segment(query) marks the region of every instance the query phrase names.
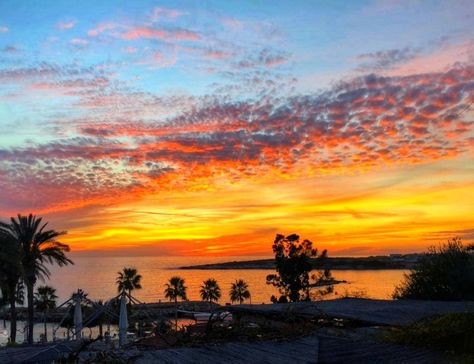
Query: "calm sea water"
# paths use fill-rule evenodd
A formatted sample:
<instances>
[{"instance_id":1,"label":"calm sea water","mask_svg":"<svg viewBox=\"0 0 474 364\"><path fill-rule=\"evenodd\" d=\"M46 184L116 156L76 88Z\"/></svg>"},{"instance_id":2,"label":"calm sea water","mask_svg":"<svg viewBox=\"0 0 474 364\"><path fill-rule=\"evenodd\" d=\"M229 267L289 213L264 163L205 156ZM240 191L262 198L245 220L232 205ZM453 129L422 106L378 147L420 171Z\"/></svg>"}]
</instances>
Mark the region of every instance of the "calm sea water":
<instances>
[{"instance_id":1,"label":"calm sea water","mask_svg":"<svg viewBox=\"0 0 474 364\"><path fill-rule=\"evenodd\" d=\"M170 277L177 275L183 277L188 288L188 300L198 300L200 286L204 280L212 277L217 280L222 290L221 305L230 301L228 295L231 283L237 279L243 279L248 282L252 297L252 303L270 302L271 295L277 293L275 288L266 284L266 276L275 271L269 270L181 270L176 268L183 266L239 260L261 259L261 257L239 257L93 257L87 257L74 258L75 265L61 268L55 267L51 269L51 279L48 283L57 289L58 301L62 302L71 296L73 292L80 288L86 291L92 300L101 299L105 300L117 294L116 282L117 272L124 267L136 267L142 276L142 289L134 292L134 296L145 302L155 302L159 300L165 300L164 293L164 285ZM340 295L346 291L363 291L368 297L386 299L390 298L394 288L402 279L404 271L400 270L373 270L369 271L351 270L334 270L333 275L336 279L348 281L350 283L335 285L335 294Z\"/></svg>"},{"instance_id":2,"label":"calm sea water","mask_svg":"<svg viewBox=\"0 0 474 364\"><path fill-rule=\"evenodd\" d=\"M117 272L124 267L135 267L143 277L142 282L143 288L132 293L135 297L144 302L164 301L164 285L170 277L177 275L183 277L188 288L188 300L199 300L199 289L203 281L211 277L217 280L222 290L222 297L219 303L224 304L230 301L228 295L230 284L240 278L248 282L252 297L252 303L269 303L271 295L278 293L275 288L266 284L266 276L275 271L271 270L181 270L177 267L200 264L242 260L260 259L263 257L243 257L238 257L89 257L78 257L74 258L75 265L61 268L55 266L51 268L51 279L45 283L57 288L58 304L62 303L70 297L73 292L80 288L89 294L89 298L93 300L106 300L117 295L116 280ZM370 298L390 299L395 286L402 281L404 270L334 270L333 275L336 279L349 281L348 283L336 285L333 297L341 296L346 292L362 292ZM7 342L9 324L7 320L5 328L0 322L0 346ZM43 330L43 324L39 323L35 325L34 336L37 341ZM84 335L97 336L97 328L84 330ZM21 331L24 327L25 322L19 322L18 342L23 340ZM51 340L53 329L57 328L57 324L48 324L48 335ZM66 330L60 328L56 333L57 338L62 338L65 334Z\"/></svg>"}]
</instances>

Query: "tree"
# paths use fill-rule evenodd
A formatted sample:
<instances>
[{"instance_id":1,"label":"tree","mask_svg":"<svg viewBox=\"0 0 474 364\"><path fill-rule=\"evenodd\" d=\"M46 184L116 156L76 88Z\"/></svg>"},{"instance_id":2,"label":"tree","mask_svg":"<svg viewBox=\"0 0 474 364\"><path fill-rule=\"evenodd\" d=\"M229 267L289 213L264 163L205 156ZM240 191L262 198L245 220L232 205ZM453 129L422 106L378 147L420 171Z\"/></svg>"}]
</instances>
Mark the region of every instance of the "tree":
<instances>
[{"instance_id":1,"label":"tree","mask_svg":"<svg viewBox=\"0 0 474 364\"><path fill-rule=\"evenodd\" d=\"M99 301L95 301L95 310L99 309L99 310L103 311L101 313L97 315L93 322L94 326L99 326L99 333L100 337L103 337L103 326L106 320L106 316L104 308L104 302L101 300L97 300Z\"/></svg>"},{"instance_id":2,"label":"tree","mask_svg":"<svg viewBox=\"0 0 474 364\"><path fill-rule=\"evenodd\" d=\"M39 286L35 295L35 306L37 310L43 312L44 326L44 340L47 341L47 319L48 313L50 309L54 309L56 306L56 299L58 298L55 293L56 293L56 289L50 286L45 285L43 286Z\"/></svg>"},{"instance_id":3,"label":"tree","mask_svg":"<svg viewBox=\"0 0 474 364\"><path fill-rule=\"evenodd\" d=\"M116 281L118 288L118 292L127 291L129 295L131 295L131 291L135 289L142 289L141 283L142 275L138 274L137 269L133 268L128 268L124 267L122 271L117 273L118 275Z\"/></svg>"},{"instance_id":4,"label":"tree","mask_svg":"<svg viewBox=\"0 0 474 364\"><path fill-rule=\"evenodd\" d=\"M186 294L187 287L184 285L185 283L184 279L178 276L173 276L165 285L165 297L169 299L170 301L174 301L175 305L175 328L177 332L178 327L177 304L178 298L185 300L187 299Z\"/></svg>"},{"instance_id":5,"label":"tree","mask_svg":"<svg viewBox=\"0 0 474 364\"><path fill-rule=\"evenodd\" d=\"M409 274L405 274L403 282L395 289L393 296L396 299L448 300L474 300L474 255L470 246L464 246L460 238L457 237L437 247L430 247L427 253L423 255Z\"/></svg>"},{"instance_id":6,"label":"tree","mask_svg":"<svg viewBox=\"0 0 474 364\"><path fill-rule=\"evenodd\" d=\"M10 340L13 344L16 340L17 322L17 317L16 304L23 304L23 285L21 280L22 276L22 272L20 251L20 247L18 243L11 234L1 229L0 226L0 287L3 299L10 307Z\"/></svg>"},{"instance_id":7,"label":"tree","mask_svg":"<svg viewBox=\"0 0 474 364\"><path fill-rule=\"evenodd\" d=\"M9 235L19 244L21 265L22 269L23 277L27 290L28 316L28 343L33 343L34 307L34 288L38 279L49 278L50 273L47 267L47 263L62 266L74 263L64 254L70 251L69 246L58 241L57 238L67 233L53 230L46 230L47 223L42 223L42 217L38 218L31 214L24 216L19 214L16 219L12 217L9 224L4 223L0 223L0 231Z\"/></svg>"},{"instance_id":8,"label":"tree","mask_svg":"<svg viewBox=\"0 0 474 364\"><path fill-rule=\"evenodd\" d=\"M240 279L235 281L235 282L231 284L231 288L229 293L230 295L231 302L239 302L239 304L242 304L244 300L250 298L250 292L248 288L248 285L244 280Z\"/></svg>"},{"instance_id":9,"label":"tree","mask_svg":"<svg viewBox=\"0 0 474 364\"><path fill-rule=\"evenodd\" d=\"M212 302L216 302L220 299L221 295L221 290L216 280L212 278L210 278L203 282L201 286L200 291L200 295L202 299L209 302L209 309L212 310Z\"/></svg>"},{"instance_id":10,"label":"tree","mask_svg":"<svg viewBox=\"0 0 474 364\"><path fill-rule=\"evenodd\" d=\"M272 274L267 276L267 283L277 287L281 295L280 298L272 297L272 301L285 302L294 302L311 299L310 292L311 287L309 274L312 270L313 265L312 258L315 258L315 262L322 262L327 256L327 251L325 250L318 256L317 249L313 249L312 242L307 240L300 241L300 237L295 234L290 235L286 237L280 234L277 234L274 242L272 248L275 255L275 261L277 274Z\"/></svg>"}]
</instances>

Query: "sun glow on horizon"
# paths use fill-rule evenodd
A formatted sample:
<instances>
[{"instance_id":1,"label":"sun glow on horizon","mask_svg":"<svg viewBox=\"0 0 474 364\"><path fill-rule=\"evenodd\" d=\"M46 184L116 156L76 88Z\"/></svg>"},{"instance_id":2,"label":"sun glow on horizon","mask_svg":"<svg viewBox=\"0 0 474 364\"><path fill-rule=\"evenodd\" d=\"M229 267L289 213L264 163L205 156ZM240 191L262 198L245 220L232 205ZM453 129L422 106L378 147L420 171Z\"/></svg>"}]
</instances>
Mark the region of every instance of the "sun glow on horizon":
<instances>
[{"instance_id":1,"label":"sun glow on horizon","mask_svg":"<svg viewBox=\"0 0 474 364\"><path fill-rule=\"evenodd\" d=\"M134 4L86 1L72 4L54 0L46 6L31 2L17 7L8 2L0 3L0 132L0 219L5 219L20 212L42 215L58 230L69 230L63 241L80 254L161 255L269 255L275 233L297 233L333 255L366 255L417 251L455 236L473 243L474 179L474 37L474 5L422 1L408 4L380 1L333 3L323 2L278 2L278 7L263 3L198 3L161 1L159 5L145 0Z\"/></svg>"}]
</instances>

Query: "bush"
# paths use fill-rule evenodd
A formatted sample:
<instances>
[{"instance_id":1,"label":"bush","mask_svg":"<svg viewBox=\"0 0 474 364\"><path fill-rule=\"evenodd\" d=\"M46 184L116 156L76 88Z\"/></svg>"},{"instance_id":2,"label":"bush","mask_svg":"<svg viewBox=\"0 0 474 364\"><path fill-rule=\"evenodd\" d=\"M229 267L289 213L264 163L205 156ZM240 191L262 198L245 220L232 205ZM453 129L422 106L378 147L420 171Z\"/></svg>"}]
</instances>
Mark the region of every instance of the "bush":
<instances>
[{"instance_id":1,"label":"bush","mask_svg":"<svg viewBox=\"0 0 474 364\"><path fill-rule=\"evenodd\" d=\"M451 300L474 300L474 256L472 252L472 246L468 247L463 245L459 238L455 238L440 246L430 248L428 252L419 261L409 274L405 275L404 280L400 286L396 287L393 297L397 299Z\"/></svg>"},{"instance_id":2,"label":"bush","mask_svg":"<svg viewBox=\"0 0 474 364\"><path fill-rule=\"evenodd\" d=\"M474 354L474 313L459 313L447 314L434 319L417 323L401 328L391 329L385 332L384 339L395 343L420 346L442 351L448 351L457 354L470 355Z\"/></svg>"}]
</instances>

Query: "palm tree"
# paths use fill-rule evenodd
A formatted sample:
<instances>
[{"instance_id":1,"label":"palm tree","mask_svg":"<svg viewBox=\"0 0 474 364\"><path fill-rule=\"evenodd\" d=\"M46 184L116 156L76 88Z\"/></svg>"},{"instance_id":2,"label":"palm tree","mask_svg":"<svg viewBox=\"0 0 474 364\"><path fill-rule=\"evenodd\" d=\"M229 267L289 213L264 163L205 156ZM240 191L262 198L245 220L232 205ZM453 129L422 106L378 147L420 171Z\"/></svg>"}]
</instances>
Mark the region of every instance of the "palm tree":
<instances>
[{"instance_id":1,"label":"palm tree","mask_svg":"<svg viewBox=\"0 0 474 364\"><path fill-rule=\"evenodd\" d=\"M174 276L165 284L165 288L164 293L165 293L165 297L170 299L170 301L174 301L175 305L175 328L177 332L178 327L177 306L177 302L178 298L185 300L187 299L186 295L186 291L187 287L183 284L185 283L184 279L178 276Z\"/></svg>"},{"instance_id":2,"label":"palm tree","mask_svg":"<svg viewBox=\"0 0 474 364\"><path fill-rule=\"evenodd\" d=\"M56 299L58 298L55 293L56 293L56 289L50 286L45 285L43 286L39 286L35 295L35 306L38 310L43 312L44 326L44 340L47 341L47 320L48 310L56 308Z\"/></svg>"},{"instance_id":3,"label":"palm tree","mask_svg":"<svg viewBox=\"0 0 474 364\"><path fill-rule=\"evenodd\" d=\"M231 302L239 302L239 304L242 304L244 300L250 298L250 292L248 288L248 285L244 280L240 279L235 281L235 282L231 284L231 288L229 293L230 295Z\"/></svg>"},{"instance_id":4,"label":"palm tree","mask_svg":"<svg viewBox=\"0 0 474 364\"><path fill-rule=\"evenodd\" d=\"M141 283L142 275L138 274L137 269L124 267L123 270L117 273L118 275L116 281L118 288L118 292L128 291L129 296L131 295L131 291L135 289L142 289Z\"/></svg>"},{"instance_id":5,"label":"palm tree","mask_svg":"<svg viewBox=\"0 0 474 364\"><path fill-rule=\"evenodd\" d=\"M22 304L22 294L23 286L21 281L22 273L20 250L18 242L8 233L0 229L0 289L1 289L4 302L8 302L10 309L10 340L13 344L16 340L17 320L16 303Z\"/></svg>"},{"instance_id":6,"label":"palm tree","mask_svg":"<svg viewBox=\"0 0 474 364\"><path fill-rule=\"evenodd\" d=\"M0 296L1 294L0 301L0 306L3 310L8 305L7 292L5 292L5 288L3 288L1 282L0 284ZM4 330L6 327L6 313L4 313L3 316L3 324Z\"/></svg>"},{"instance_id":7,"label":"palm tree","mask_svg":"<svg viewBox=\"0 0 474 364\"><path fill-rule=\"evenodd\" d=\"M0 231L10 235L19 244L20 250L20 259L22 268L23 278L27 288L28 318L28 343L33 343L34 305L34 287L38 279L49 278L50 273L46 265L55 263L61 266L74 263L64 254L70 250L69 246L58 241L57 238L66 233L53 230L46 230L47 223L42 223L42 218L33 215L23 216L19 214L16 219L12 217L9 224L0 222Z\"/></svg>"},{"instance_id":8,"label":"palm tree","mask_svg":"<svg viewBox=\"0 0 474 364\"><path fill-rule=\"evenodd\" d=\"M201 284L200 294L201 298L209 302L209 309L212 310L212 302L214 301L216 302L220 299L221 295L221 290L216 280L212 278L207 279L209 280L204 281L202 285Z\"/></svg>"},{"instance_id":9,"label":"palm tree","mask_svg":"<svg viewBox=\"0 0 474 364\"><path fill-rule=\"evenodd\" d=\"M104 308L104 304L103 300L96 300L98 301L94 301L94 308L97 312L97 310L101 310L101 313L97 314L95 315L97 315L91 324L91 325L100 327L99 328L99 336L103 338L103 326L105 322L106 318L106 316Z\"/></svg>"}]
</instances>

